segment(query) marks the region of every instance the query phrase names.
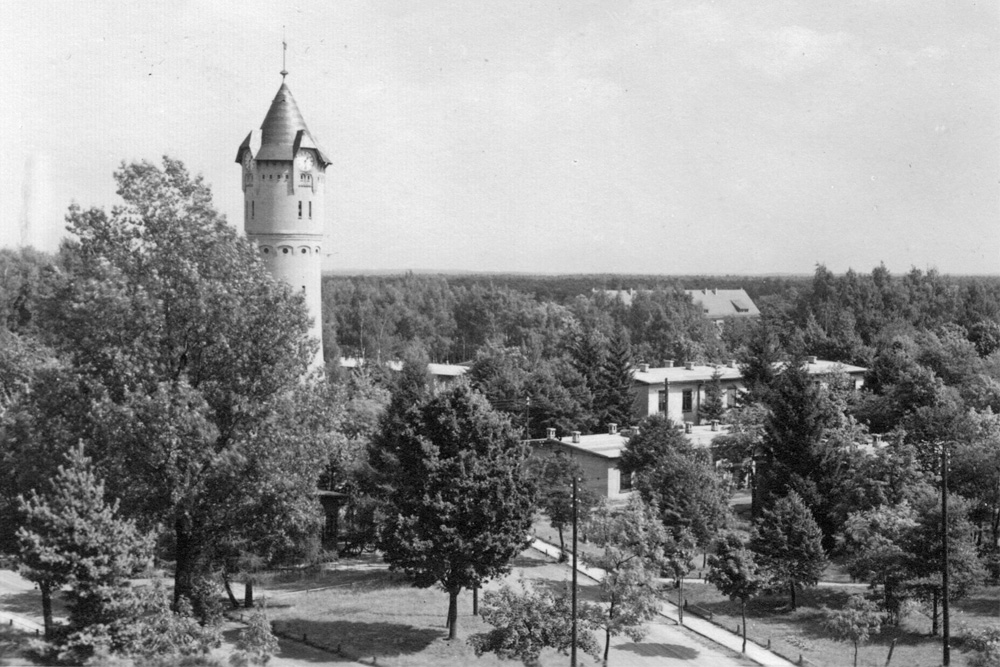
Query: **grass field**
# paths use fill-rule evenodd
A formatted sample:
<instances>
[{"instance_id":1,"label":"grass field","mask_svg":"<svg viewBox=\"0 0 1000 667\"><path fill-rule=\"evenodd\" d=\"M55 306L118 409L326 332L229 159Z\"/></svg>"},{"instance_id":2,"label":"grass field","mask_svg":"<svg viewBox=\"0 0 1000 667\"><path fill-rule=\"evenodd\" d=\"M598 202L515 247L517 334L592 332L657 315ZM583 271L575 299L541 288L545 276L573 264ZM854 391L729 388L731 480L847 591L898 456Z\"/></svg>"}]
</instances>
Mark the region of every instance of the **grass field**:
<instances>
[{"instance_id":1,"label":"grass field","mask_svg":"<svg viewBox=\"0 0 1000 667\"><path fill-rule=\"evenodd\" d=\"M747 633L749 638L765 646L770 639L773 649L794 661L800 656L822 667L848 667L852 665L853 645L834 641L823 627L821 607L841 608L848 596L865 589L840 587L825 587L799 592L798 609L791 612L787 596L767 596L751 601L748 605ZM906 667L935 667L941 664L941 639L929 635L931 623L929 618L917 611L909 613L899 628L887 628L859 651L859 666L881 667L885 665L892 639L896 639L891 664ZM997 622L1000 617L1000 590L996 587L982 587L969 597L952 603L951 621L952 635L952 665L959 667L967 663L958 638L964 627L974 628ZM712 622L734 629L740 622L739 604L724 597L712 586L704 584L685 584L685 597L688 602L712 613Z\"/></svg>"},{"instance_id":2,"label":"grass field","mask_svg":"<svg viewBox=\"0 0 1000 667\"><path fill-rule=\"evenodd\" d=\"M322 645L335 651L338 647L343 657L331 654L331 662L351 659L395 667L463 667L472 663L486 667L522 664L516 661L502 661L489 654L477 659L465 639L472 634L489 630L490 626L472 615L472 594L464 591L459 598L458 640L448 641L444 624L448 601L445 593L438 588L414 589L402 578L382 569L367 568L359 571L349 569L328 571L313 585L336 586L332 589L309 592L286 590L281 584L274 584L269 588L274 594L267 604L268 613L280 633L299 638L305 635L310 643ZM542 556L529 553L517 559L515 565L522 568L552 567ZM553 652L545 652L541 664L546 667L566 664L566 658Z\"/></svg>"}]
</instances>

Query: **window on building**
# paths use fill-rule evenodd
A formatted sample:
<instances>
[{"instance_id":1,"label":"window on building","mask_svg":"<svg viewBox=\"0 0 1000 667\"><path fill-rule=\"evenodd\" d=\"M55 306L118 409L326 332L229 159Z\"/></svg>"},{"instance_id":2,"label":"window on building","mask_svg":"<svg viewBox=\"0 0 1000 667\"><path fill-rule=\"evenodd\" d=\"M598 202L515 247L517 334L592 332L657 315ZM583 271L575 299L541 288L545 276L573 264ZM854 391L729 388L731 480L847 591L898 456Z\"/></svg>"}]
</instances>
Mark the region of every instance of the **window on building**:
<instances>
[{"instance_id":1,"label":"window on building","mask_svg":"<svg viewBox=\"0 0 1000 667\"><path fill-rule=\"evenodd\" d=\"M312 203L310 200L308 203L308 218L311 219L312 217Z\"/></svg>"},{"instance_id":2,"label":"window on building","mask_svg":"<svg viewBox=\"0 0 1000 667\"><path fill-rule=\"evenodd\" d=\"M684 390L682 393L682 412L691 412L693 408L692 394L692 390Z\"/></svg>"},{"instance_id":3,"label":"window on building","mask_svg":"<svg viewBox=\"0 0 1000 667\"><path fill-rule=\"evenodd\" d=\"M631 491L633 486L632 474L624 474L619 471L619 493L625 493Z\"/></svg>"},{"instance_id":4,"label":"window on building","mask_svg":"<svg viewBox=\"0 0 1000 667\"><path fill-rule=\"evenodd\" d=\"M300 220L303 216L303 208L302 201L298 201L298 217Z\"/></svg>"},{"instance_id":5,"label":"window on building","mask_svg":"<svg viewBox=\"0 0 1000 667\"><path fill-rule=\"evenodd\" d=\"M658 407L657 411L661 414L666 413L667 409L667 390L658 390Z\"/></svg>"},{"instance_id":6,"label":"window on building","mask_svg":"<svg viewBox=\"0 0 1000 667\"><path fill-rule=\"evenodd\" d=\"M735 387L729 387L727 390L727 407L732 408L736 406L737 391Z\"/></svg>"},{"instance_id":7,"label":"window on building","mask_svg":"<svg viewBox=\"0 0 1000 667\"><path fill-rule=\"evenodd\" d=\"M255 202L253 201L251 201L251 218L254 218L255 216Z\"/></svg>"}]
</instances>

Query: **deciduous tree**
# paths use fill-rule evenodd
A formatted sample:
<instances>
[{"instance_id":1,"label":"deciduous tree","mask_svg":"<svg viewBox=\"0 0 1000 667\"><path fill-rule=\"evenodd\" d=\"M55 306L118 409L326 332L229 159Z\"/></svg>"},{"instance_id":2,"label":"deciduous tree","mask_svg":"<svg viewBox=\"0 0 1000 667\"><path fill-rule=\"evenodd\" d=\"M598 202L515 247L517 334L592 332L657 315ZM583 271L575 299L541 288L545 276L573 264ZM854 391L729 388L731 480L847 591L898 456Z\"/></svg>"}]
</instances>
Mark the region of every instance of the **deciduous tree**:
<instances>
[{"instance_id":1,"label":"deciduous tree","mask_svg":"<svg viewBox=\"0 0 1000 667\"><path fill-rule=\"evenodd\" d=\"M798 495L793 490L786 497L779 500L771 510L765 510L762 517L756 522L750 545L774 588L786 590L790 593L792 610L796 608L796 590L803 587L816 586L828 562L822 546L822 534L809 509Z\"/></svg>"},{"instance_id":2,"label":"deciduous tree","mask_svg":"<svg viewBox=\"0 0 1000 667\"><path fill-rule=\"evenodd\" d=\"M463 588L473 588L510 570L510 561L525 547L534 509L533 486L524 465L528 453L507 420L494 411L484 397L462 383L455 387L428 398L403 415L400 423L387 418L373 442L373 449L392 454L372 459L385 495L387 522L380 535L384 557L393 569L405 571L419 588L440 585L449 595L448 619L449 639L457 635L457 596Z\"/></svg>"},{"instance_id":3,"label":"deciduous tree","mask_svg":"<svg viewBox=\"0 0 1000 667\"><path fill-rule=\"evenodd\" d=\"M487 653L495 653L499 658L520 660L529 667L538 665L542 649L551 648L565 655L572 646L572 608L565 596L556 597L550 591L536 590L521 582L521 592L506 584L497 591L490 591L485 594L482 619L494 627L490 632L474 634L468 640L478 656ZM596 657L601 653L592 633L585 627L577 635L576 648Z\"/></svg>"},{"instance_id":4,"label":"deciduous tree","mask_svg":"<svg viewBox=\"0 0 1000 667\"><path fill-rule=\"evenodd\" d=\"M742 652L746 653L746 603L760 593L768 584L766 576L756 560L754 554L737 534L731 532L726 534L717 541L715 554L709 557L709 571L706 580L717 587L719 591L731 599L740 601L743 632Z\"/></svg>"},{"instance_id":5,"label":"deciduous tree","mask_svg":"<svg viewBox=\"0 0 1000 667\"><path fill-rule=\"evenodd\" d=\"M826 617L825 625L839 640L852 642L854 647L854 667L857 667L857 660L859 644L866 642L873 635L878 634L881 630L884 614L875 603L859 595L852 595L843 609L835 610L825 610Z\"/></svg>"}]
</instances>

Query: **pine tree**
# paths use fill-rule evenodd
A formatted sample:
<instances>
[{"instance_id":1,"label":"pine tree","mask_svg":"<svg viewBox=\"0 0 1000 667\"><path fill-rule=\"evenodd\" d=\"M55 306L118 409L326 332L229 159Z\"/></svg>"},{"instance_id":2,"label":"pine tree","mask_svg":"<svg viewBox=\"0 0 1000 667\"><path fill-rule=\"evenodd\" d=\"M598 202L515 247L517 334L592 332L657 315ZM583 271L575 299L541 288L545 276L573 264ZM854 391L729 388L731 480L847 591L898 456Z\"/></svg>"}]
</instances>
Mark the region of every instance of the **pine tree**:
<instances>
[{"instance_id":1,"label":"pine tree","mask_svg":"<svg viewBox=\"0 0 1000 667\"><path fill-rule=\"evenodd\" d=\"M796 589L817 584L825 568L827 561L822 545L822 533L812 514L799 495L792 491L785 497L776 502L772 510L765 510L762 516L756 523L751 542L751 548L755 552L762 567L767 574L772 588L789 590L792 610L796 609Z\"/></svg>"},{"instance_id":2,"label":"pine tree","mask_svg":"<svg viewBox=\"0 0 1000 667\"><path fill-rule=\"evenodd\" d=\"M21 503L26 519L18 534L21 545L22 575L53 592L52 585L65 584L69 589L66 595L69 618L69 634L62 647L74 659L87 659L100 644L118 652L127 646L136 609L142 601L129 584L129 578L150 564L151 540L140 533L133 522L118 517L118 503L106 503L104 485L97 477L81 446L69 452L66 465L60 467L47 492L35 493ZM51 607L45 610L47 634L52 635Z\"/></svg>"},{"instance_id":3,"label":"pine tree","mask_svg":"<svg viewBox=\"0 0 1000 667\"><path fill-rule=\"evenodd\" d=\"M632 381L633 358L627 330L619 329L609 342L607 352L599 374L599 387L594 396L594 411L600 424L614 423L623 426L631 423L634 401Z\"/></svg>"},{"instance_id":4,"label":"pine tree","mask_svg":"<svg viewBox=\"0 0 1000 667\"><path fill-rule=\"evenodd\" d=\"M710 381L705 387L705 398L700 407L700 416L703 421L721 420L725 416L726 410L724 395L724 390L721 383L722 374L720 369L716 368L713 372Z\"/></svg>"}]
</instances>

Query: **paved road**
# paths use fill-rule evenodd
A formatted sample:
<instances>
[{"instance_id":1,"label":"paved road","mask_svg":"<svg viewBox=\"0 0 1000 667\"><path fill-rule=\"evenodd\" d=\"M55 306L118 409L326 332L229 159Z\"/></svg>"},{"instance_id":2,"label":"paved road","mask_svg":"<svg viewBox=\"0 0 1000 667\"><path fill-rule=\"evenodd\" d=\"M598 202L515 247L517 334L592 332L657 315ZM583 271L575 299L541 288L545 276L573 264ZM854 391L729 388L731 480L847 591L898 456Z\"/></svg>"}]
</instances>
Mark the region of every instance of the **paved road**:
<instances>
[{"instance_id":1,"label":"paved road","mask_svg":"<svg viewBox=\"0 0 1000 667\"><path fill-rule=\"evenodd\" d=\"M720 656L716 662L692 663L710 665L721 664L745 664L726 657L741 651L742 640L738 635L691 614L686 614L683 629L677 625L669 626L685 637L691 637L696 632L700 639L709 641ZM769 667L794 667L794 663L748 641L746 656L755 663ZM552 558L558 558L559 548L540 540L534 540L532 547ZM578 571L595 581L599 581L605 575L602 570L585 566L578 563ZM677 623L676 605L670 602L663 602L660 616ZM727 659L731 661L722 662Z\"/></svg>"},{"instance_id":2,"label":"paved road","mask_svg":"<svg viewBox=\"0 0 1000 667\"><path fill-rule=\"evenodd\" d=\"M634 642L623 636L612 640L609 662L612 666L645 667L664 667L680 660L688 667L745 667L754 663L739 656L739 646L735 651L715 643L709 639L676 624L674 620L662 615L648 625L647 636L640 642ZM527 580L560 584L570 579L571 569L569 565L553 562L558 555L558 550L543 542L533 546L537 553L535 559L521 558L506 582L516 585L517 580L522 577ZM584 576L578 578L582 596L586 597L603 573L597 570L581 567ZM544 553L547 563L539 566L537 560ZM581 664L591 664L588 660L581 660ZM599 639L603 648L603 635Z\"/></svg>"}]
</instances>

